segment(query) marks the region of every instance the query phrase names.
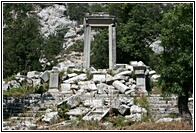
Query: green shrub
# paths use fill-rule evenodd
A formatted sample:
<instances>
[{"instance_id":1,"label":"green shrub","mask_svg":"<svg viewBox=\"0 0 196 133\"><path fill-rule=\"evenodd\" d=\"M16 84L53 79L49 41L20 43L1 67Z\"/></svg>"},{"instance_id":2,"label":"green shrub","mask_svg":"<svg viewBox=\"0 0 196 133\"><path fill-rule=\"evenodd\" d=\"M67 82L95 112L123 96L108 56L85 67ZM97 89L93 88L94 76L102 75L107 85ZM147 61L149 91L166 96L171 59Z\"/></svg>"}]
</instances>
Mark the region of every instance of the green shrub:
<instances>
[{"instance_id":1,"label":"green shrub","mask_svg":"<svg viewBox=\"0 0 196 133\"><path fill-rule=\"evenodd\" d=\"M110 117L106 118L106 121L108 121L112 123L113 123L114 126L118 127L122 127L130 125L132 125L134 122L129 119L126 118L120 115L119 115L115 117Z\"/></svg>"},{"instance_id":2,"label":"green shrub","mask_svg":"<svg viewBox=\"0 0 196 133\"><path fill-rule=\"evenodd\" d=\"M69 115L68 115L65 113L69 111L67 105L66 104L62 104L57 107L58 109L58 113L59 117L64 119L65 120L69 120Z\"/></svg>"},{"instance_id":3,"label":"green shrub","mask_svg":"<svg viewBox=\"0 0 196 133\"><path fill-rule=\"evenodd\" d=\"M3 96L25 96L31 93L34 93L35 89L34 88L28 89L27 89L24 87L16 87L18 88L14 88L10 89L7 91L4 90L3 92Z\"/></svg>"}]
</instances>

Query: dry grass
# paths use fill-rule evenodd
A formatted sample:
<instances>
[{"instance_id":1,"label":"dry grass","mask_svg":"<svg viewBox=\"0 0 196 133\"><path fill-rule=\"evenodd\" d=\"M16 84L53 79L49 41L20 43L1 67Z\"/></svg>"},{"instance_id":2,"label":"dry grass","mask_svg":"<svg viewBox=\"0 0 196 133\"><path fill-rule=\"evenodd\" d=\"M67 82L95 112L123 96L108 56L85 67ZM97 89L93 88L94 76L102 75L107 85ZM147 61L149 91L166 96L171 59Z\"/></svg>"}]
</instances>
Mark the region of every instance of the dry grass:
<instances>
[{"instance_id":1,"label":"dry grass","mask_svg":"<svg viewBox=\"0 0 196 133\"><path fill-rule=\"evenodd\" d=\"M178 122L174 121L172 122L160 123L150 122L146 123L134 124L129 127L126 127L126 130L193 130L193 126L191 125L187 125L187 124L183 122Z\"/></svg>"},{"instance_id":2,"label":"dry grass","mask_svg":"<svg viewBox=\"0 0 196 133\"><path fill-rule=\"evenodd\" d=\"M99 122L85 122L78 124L74 124L70 126L66 127L65 126L61 127L55 127L50 130L193 130L193 126L192 125L188 125L182 122L178 122L172 121L174 122L161 123L149 122L137 123L127 126L120 126L118 127L114 126L110 126L108 127L103 125L103 123Z\"/></svg>"}]
</instances>

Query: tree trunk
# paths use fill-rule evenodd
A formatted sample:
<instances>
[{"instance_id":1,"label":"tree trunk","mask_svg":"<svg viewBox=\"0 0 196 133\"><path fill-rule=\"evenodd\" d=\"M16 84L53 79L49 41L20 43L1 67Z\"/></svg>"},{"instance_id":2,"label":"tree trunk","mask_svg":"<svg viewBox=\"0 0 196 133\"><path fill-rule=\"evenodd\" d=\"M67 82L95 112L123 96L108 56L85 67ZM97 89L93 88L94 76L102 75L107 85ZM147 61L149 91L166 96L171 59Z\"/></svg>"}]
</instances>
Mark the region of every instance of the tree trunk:
<instances>
[{"instance_id":1,"label":"tree trunk","mask_svg":"<svg viewBox=\"0 0 196 133\"><path fill-rule=\"evenodd\" d=\"M178 106L179 112L182 118L182 120L183 120L188 123L190 124L192 120L192 116L189 110L188 105L188 93L186 93L185 96L179 96L178 99Z\"/></svg>"}]
</instances>

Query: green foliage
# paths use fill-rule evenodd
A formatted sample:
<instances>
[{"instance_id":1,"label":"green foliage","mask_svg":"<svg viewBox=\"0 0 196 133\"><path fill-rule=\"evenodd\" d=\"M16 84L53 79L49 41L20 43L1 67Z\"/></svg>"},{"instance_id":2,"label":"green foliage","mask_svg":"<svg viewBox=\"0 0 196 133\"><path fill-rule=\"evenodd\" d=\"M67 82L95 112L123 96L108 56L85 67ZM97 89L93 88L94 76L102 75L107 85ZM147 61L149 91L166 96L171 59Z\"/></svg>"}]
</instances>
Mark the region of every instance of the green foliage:
<instances>
[{"instance_id":1,"label":"green foliage","mask_svg":"<svg viewBox=\"0 0 196 133\"><path fill-rule=\"evenodd\" d=\"M65 113L69 111L67 105L66 104L62 104L58 106L58 113L59 117L64 119L65 120L69 120L69 115L65 114Z\"/></svg>"},{"instance_id":2,"label":"green foliage","mask_svg":"<svg viewBox=\"0 0 196 133\"><path fill-rule=\"evenodd\" d=\"M69 17L70 17L71 20L76 20L79 24L84 22L82 21L85 15L85 14L89 12L89 7L88 3L67 3L68 7L67 9L68 13L67 11Z\"/></svg>"},{"instance_id":3,"label":"green foliage","mask_svg":"<svg viewBox=\"0 0 196 133\"><path fill-rule=\"evenodd\" d=\"M7 25L6 26L3 31L3 54L4 60L3 65L4 65L3 69L4 73L3 74L4 78L13 74L19 72L23 71L25 73L30 70L40 70L41 66L39 62L39 58L40 54L41 44L43 40L39 32L40 25L38 21L37 20L36 16L32 15L27 16L27 13L31 11L33 7L32 8L32 4L14 3L5 3L4 6L3 10L4 16L4 25Z\"/></svg>"},{"instance_id":4,"label":"green foliage","mask_svg":"<svg viewBox=\"0 0 196 133\"><path fill-rule=\"evenodd\" d=\"M141 106L141 107L146 109L147 111L147 116L150 116L150 106L147 100L147 97L145 96L141 97L135 97L134 100L134 104L137 105Z\"/></svg>"},{"instance_id":5,"label":"green foliage","mask_svg":"<svg viewBox=\"0 0 196 133\"><path fill-rule=\"evenodd\" d=\"M54 57L58 55L60 53L63 46L63 38L60 37L60 36L52 34L53 35L51 35L47 38L45 43L44 45L43 52L45 55L47 59L54 60Z\"/></svg>"},{"instance_id":6,"label":"green foliage","mask_svg":"<svg viewBox=\"0 0 196 133\"><path fill-rule=\"evenodd\" d=\"M64 70L62 71L60 71L59 74L59 80L61 84L63 81L63 79L62 78L65 72ZM68 71L68 70L67 69L67 71Z\"/></svg>"},{"instance_id":7,"label":"green foliage","mask_svg":"<svg viewBox=\"0 0 196 133\"><path fill-rule=\"evenodd\" d=\"M65 50L65 53L69 54L70 53L73 51L78 52L83 52L84 46L84 41L82 40L77 40L76 42Z\"/></svg>"},{"instance_id":8,"label":"green foliage","mask_svg":"<svg viewBox=\"0 0 196 133\"><path fill-rule=\"evenodd\" d=\"M3 92L3 96L28 96L26 95L31 94L35 92L35 88L31 87L28 88L24 87L16 87L18 88L14 88L10 89L7 91L4 90Z\"/></svg>"},{"instance_id":9,"label":"green foliage","mask_svg":"<svg viewBox=\"0 0 196 133\"><path fill-rule=\"evenodd\" d=\"M94 77L93 76L89 70L86 72L87 79L90 80Z\"/></svg>"},{"instance_id":10,"label":"green foliage","mask_svg":"<svg viewBox=\"0 0 196 133\"><path fill-rule=\"evenodd\" d=\"M106 12L107 10L104 5L103 3L95 3L90 6L90 11L91 13L100 12Z\"/></svg>"},{"instance_id":11,"label":"green foliage","mask_svg":"<svg viewBox=\"0 0 196 133\"><path fill-rule=\"evenodd\" d=\"M109 48L108 33L107 29L102 29L104 30L100 30L100 35L99 33L95 35L93 42L92 40L91 51L92 51L91 60L90 59L91 63L90 64L96 68L100 68L98 69L104 68L108 68L109 66ZM101 56L100 54L101 52Z\"/></svg>"},{"instance_id":12,"label":"green foliage","mask_svg":"<svg viewBox=\"0 0 196 133\"><path fill-rule=\"evenodd\" d=\"M131 121L131 119L128 119L120 115L119 115L115 117L108 117L107 116L106 121L112 122L110 123L113 123L113 126L118 127L122 127L131 125L135 122Z\"/></svg>"},{"instance_id":13,"label":"green foliage","mask_svg":"<svg viewBox=\"0 0 196 133\"><path fill-rule=\"evenodd\" d=\"M161 20L163 16L164 12L165 12L169 9L166 9L170 4L163 6L163 4L141 3L143 4L132 3L115 4L117 3L109 5L109 12L117 17L117 54L118 52L117 58L117 62L123 63L127 63L131 60L143 61L146 65L154 65L150 62L154 60L150 58L152 54L153 54L153 52L150 47L149 49L150 44L156 40L160 33L161 27Z\"/></svg>"},{"instance_id":14,"label":"green foliage","mask_svg":"<svg viewBox=\"0 0 196 133\"><path fill-rule=\"evenodd\" d=\"M161 74L160 83L163 89L163 91L168 92L178 93L179 95L183 95L186 93L192 92L193 86L193 6L190 2L189 4L185 3L187 4L180 4L176 5L175 9L165 14L162 22L163 26L161 34L161 38L162 42L161 44L164 48L164 51L161 57L161 64L159 69Z\"/></svg>"},{"instance_id":15,"label":"green foliage","mask_svg":"<svg viewBox=\"0 0 196 133\"><path fill-rule=\"evenodd\" d=\"M116 75L115 74L113 70L108 70L107 73L108 74L112 76Z\"/></svg>"}]
</instances>

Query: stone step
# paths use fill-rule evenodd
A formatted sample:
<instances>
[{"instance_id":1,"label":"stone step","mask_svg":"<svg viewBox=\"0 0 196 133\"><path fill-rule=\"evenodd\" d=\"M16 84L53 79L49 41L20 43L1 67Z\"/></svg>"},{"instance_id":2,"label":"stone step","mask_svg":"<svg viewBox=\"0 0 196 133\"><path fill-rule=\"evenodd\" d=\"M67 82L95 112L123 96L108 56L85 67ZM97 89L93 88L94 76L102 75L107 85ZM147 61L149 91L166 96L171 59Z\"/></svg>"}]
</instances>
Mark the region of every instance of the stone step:
<instances>
[{"instance_id":1,"label":"stone step","mask_svg":"<svg viewBox=\"0 0 196 133\"><path fill-rule=\"evenodd\" d=\"M171 108L171 104L150 104L150 107L153 108Z\"/></svg>"},{"instance_id":2,"label":"stone step","mask_svg":"<svg viewBox=\"0 0 196 133\"><path fill-rule=\"evenodd\" d=\"M148 101L150 105L151 103L152 105L155 104L166 104L166 101L160 100L162 101L159 100L155 100L157 101Z\"/></svg>"},{"instance_id":3,"label":"stone step","mask_svg":"<svg viewBox=\"0 0 196 133\"><path fill-rule=\"evenodd\" d=\"M149 102L153 101L151 102L156 101L161 101L159 100L168 101L177 101L177 99L173 97L147 97L147 99Z\"/></svg>"}]
</instances>

